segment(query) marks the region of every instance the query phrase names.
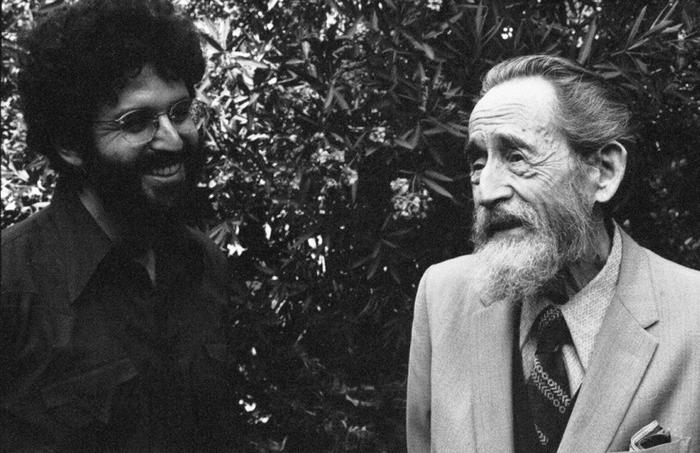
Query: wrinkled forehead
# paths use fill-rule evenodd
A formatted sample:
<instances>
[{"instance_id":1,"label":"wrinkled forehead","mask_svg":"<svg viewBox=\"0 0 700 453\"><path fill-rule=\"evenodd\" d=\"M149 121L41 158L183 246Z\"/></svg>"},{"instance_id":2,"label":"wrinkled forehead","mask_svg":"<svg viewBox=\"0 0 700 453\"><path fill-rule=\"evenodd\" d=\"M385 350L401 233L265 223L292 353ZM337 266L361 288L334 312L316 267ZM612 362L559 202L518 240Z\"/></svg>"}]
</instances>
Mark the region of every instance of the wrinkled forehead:
<instances>
[{"instance_id":1,"label":"wrinkled forehead","mask_svg":"<svg viewBox=\"0 0 700 453\"><path fill-rule=\"evenodd\" d=\"M488 135L504 129L512 133L535 133L539 131L547 131L551 133L556 127L555 119L556 91L551 83L540 77L527 77L508 81L494 87L486 93L473 109L469 123L469 130L470 136Z\"/></svg>"}]
</instances>

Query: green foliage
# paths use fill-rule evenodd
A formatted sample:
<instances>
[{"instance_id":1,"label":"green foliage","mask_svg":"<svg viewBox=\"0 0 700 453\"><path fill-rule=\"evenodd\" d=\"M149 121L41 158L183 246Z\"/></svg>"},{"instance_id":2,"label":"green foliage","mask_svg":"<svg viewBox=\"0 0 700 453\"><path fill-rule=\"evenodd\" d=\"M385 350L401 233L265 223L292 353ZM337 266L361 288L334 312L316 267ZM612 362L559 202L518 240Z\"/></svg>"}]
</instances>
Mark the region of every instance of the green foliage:
<instances>
[{"instance_id":1,"label":"green foliage","mask_svg":"<svg viewBox=\"0 0 700 453\"><path fill-rule=\"evenodd\" d=\"M247 446L256 451L403 451L404 393L413 296L421 273L431 264L469 251L470 199L463 150L469 113L480 88L479 77L492 65L510 56L547 52L574 58L624 91L639 122L639 146L625 204L613 214L641 243L676 261L700 269L699 209L700 115L698 110L699 10L693 2L648 2L643 8L631 1L518 2L497 0L487 1L312 0L226 1L194 0L184 5L199 26L210 69L199 90L215 113L207 134L207 180L214 217L209 219L212 238L228 253L242 292L230 309L230 333L245 422L239 428ZM16 67L14 33L32 19L33 3L6 0L3 4L3 86L2 227L16 222L48 201L52 176L24 146L15 88Z\"/></svg>"}]
</instances>

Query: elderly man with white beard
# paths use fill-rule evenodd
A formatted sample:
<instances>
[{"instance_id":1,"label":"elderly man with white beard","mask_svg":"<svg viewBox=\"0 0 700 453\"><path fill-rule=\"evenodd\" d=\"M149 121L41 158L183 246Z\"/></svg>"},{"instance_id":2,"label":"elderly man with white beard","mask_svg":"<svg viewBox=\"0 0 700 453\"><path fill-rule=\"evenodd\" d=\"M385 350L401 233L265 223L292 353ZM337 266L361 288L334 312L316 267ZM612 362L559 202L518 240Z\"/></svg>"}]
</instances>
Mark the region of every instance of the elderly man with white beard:
<instances>
[{"instance_id":1,"label":"elderly man with white beard","mask_svg":"<svg viewBox=\"0 0 700 453\"><path fill-rule=\"evenodd\" d=\"M636 244L605 212L619 188L626 169L630 113L593 74L562 58L536 55L515 58L498 64L485 75L481 97L470 115L468 153L475 210L473 229L474 253L431 266L423 276L416 297L409 363L407 403L408 452L598 452L627 451L688 452L700 450L700 273L673 263Z\"/></svg>"}]
</instances>

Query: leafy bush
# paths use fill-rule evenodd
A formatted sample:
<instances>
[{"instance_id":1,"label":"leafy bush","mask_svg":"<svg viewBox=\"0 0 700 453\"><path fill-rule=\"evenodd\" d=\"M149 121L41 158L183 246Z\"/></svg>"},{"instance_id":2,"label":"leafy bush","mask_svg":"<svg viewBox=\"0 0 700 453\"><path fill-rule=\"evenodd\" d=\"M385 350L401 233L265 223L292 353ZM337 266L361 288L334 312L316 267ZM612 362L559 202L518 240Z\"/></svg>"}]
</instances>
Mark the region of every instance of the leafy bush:
<instances>
[{"instance_id":1,"label":"leafy bush","mask_svg":"<svg viewBox=\"0 0 700 453\"><path fill-rule=\"evenodd\" d=\"M639 124L639 141L625 201L613 214L635 238L660 254L691 267L700 268L699 216L700 118L698 110L699 10L694 2L651 1L642 7L633 1L516 2L512 1L270 0L195 0L181 3L199 25L210 69L199 89L215 114L207 133L207 182L213 215L208 219L211 236L229 256L241 291L230 307L230 343L235 346L235 378L241 393L241 437L246 448L259 451L403 451L405 379L413 299L419 277L428 265L470 251L468 240L471 206L463 149L469 113L480 88L479 77L493 64L511 56L533 53L556 53L577 60L625 92ZM17 221L44 205L50 197L51 172L24 147L22 123L16 100L16 31L32 22L33 1L3 1L3 88L2 227Z\"/></svg>"}]
</instances>

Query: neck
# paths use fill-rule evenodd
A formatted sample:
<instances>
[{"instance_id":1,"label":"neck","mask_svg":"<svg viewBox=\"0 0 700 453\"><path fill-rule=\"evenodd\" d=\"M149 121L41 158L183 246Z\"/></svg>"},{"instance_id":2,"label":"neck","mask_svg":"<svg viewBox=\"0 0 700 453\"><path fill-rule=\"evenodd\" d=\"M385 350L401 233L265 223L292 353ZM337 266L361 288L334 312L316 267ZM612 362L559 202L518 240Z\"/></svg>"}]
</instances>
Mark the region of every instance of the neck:
<instances>
[{"instance_id":1,"label":"neck","mask_svg":"<svg viewBox=\"0 0 700 453\"><path fill-rule=\"evenodd\" d=\"M565 273L566 291L568 296L571 297L587 285L598 274L605 264L609 255L612 244L611 234L608 233L604 220L599 220L596 224L595 228L594 239L589 250L583 258L567 266L564 272Z\"/></svg>"},{"instance_id":2,"label":"neck","mask_svg":"<svg viewBox=\"0 0 700 453\"><path fill-rule=\"evenodd\" d=\"M134 259L144 266L152 282L155 282L155 256L152 245L150 240L134 240L138 235L134 234L135 228L131 227L126 223L115 213L107 209L101 198L95 190L88 186L84 186L78 193L79 198L85 207L101 228L113 242L126 243L135 253ZM141 236L141 238L147 238L147 236Z\"/></svg>"},{"instance_id":3,"label":"neck","mask_svg":"<svg viewBox=\"0 0 700 453\"><path fill-rule=\"evenodd\" d=\"M144 253L153 246L153 241L164 228L165 224L154 217L150 217L144 212L135 212L137 209L132 209L128 212L113 207L105 202L97 190L87 185L79 189L78 196L85 207L98 224L113 242L122 244L137 254Z\"/></svg>"}]
</instances>

